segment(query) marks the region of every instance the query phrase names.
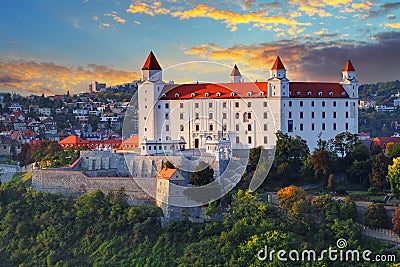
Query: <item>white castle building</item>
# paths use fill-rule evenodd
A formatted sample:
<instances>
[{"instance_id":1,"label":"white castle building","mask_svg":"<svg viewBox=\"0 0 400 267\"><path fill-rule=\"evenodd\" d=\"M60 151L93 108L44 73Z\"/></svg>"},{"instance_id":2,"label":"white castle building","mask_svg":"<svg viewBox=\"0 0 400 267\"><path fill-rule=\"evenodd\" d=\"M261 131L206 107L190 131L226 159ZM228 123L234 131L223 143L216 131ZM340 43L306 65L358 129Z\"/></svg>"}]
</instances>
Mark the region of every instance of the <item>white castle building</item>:
<instances>
[{"instance_id":1,"label":"white castle building","mask_svg":"<svg viewBox=\"0 0 400 267\"><path fill-rule=\"evenodd\" d=\"M279 130L292 136L298 135L306 141L311 150L316 147L319 134L321 138L327 140L342 132L358 133L358 82L356 78L356 72L351 62L347 62L342 72L343 76L342 81L337 83L319 82L292 82L287 79L285 67L278 56L270 71L270 78L263 82L244 82L239 70L235 64L230 77L230 83L211 83L177 84L162 82L162 70L154 54L151 51L142 69L142 82L138 89L139 119L139 141L142 155L168 154L178 150L189 149L200 149L211 150L210 145L217 145L222 139L226 150L226 140L230 143L229 149L246 149L261 146L268 148L275 146L275 133Z\"/></svg>"}]
</instances>

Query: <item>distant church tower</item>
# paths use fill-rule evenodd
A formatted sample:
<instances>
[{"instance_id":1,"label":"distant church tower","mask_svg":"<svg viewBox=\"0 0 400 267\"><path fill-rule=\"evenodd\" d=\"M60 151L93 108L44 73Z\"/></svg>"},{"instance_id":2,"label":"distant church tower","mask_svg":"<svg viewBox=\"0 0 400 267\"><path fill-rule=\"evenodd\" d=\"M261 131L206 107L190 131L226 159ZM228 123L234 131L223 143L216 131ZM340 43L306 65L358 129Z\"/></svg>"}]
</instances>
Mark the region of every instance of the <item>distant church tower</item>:
<instances>
[{"instance_id":1,"label":"distant church tower","mask_svg":"<svg viewBox=\"0 0 400 267\"><path fill-rule=\"evenodd\" d=\"M270 71L270 76L272 76L268 79L269 89L269 97L289 97L289 81L286 77L286 70L279 56L278 56L275 61Z\"/></svg>"},{"instance_id":2,"label":"distant church tower","mask_svg":"<svg viewBox=\"0 0 400 267\"><path fill-rule=\"evenodd\" d=\"M343 76L343 78L341 82L340 83L342 86L346 91L350 98L358 98L358 82L356 78L356 72L350 60L348 60L342 72Z\"/></svg>"},{"instance_id":3,"label":"distant church tower","mask_svg":"<svg viewBox=\"0 0 400 267\"><path fill-rule=\"evenodd\" d=\"M239 70L236 64L235 64L233 69L232 70L230 77L230 82L233 83L238 83L243 82L243 79Z\"/></svg>"}]
</instances>

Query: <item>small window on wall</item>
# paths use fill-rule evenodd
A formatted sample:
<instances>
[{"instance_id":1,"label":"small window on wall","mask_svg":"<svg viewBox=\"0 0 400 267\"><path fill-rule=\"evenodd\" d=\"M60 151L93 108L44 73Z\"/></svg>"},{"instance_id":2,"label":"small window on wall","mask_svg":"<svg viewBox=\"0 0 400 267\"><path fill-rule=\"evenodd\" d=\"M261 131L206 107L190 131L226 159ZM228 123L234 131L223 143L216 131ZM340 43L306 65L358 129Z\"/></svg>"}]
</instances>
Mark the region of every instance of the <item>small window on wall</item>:
<instances>
[{"instance_id":1,"label":"small window on wall","mask_svg":"<svg viewBox=\"0 0 400 267\"><path fill-rule=\"evenodd\" d=\"M180 103L180 108L183 108L183 103Z\"/></svg>"},{"instance_id":2,"label":"small window on wall","mask_svg":"<svg viewBox=\"0 0 400 267\"><path fill-rule=\"evenodd\" d=\"M264 136L264 144L267 144L268 142L268 137L266 136Z\"/></svg>"},{"instance_id":3,"label":"small window on wall","mask_svg":"<svg viewBox=\"0 0 400 267\"><path fill-rule=\"evenodd\" d=\"M264 130L264 131L268 131L268 124L264 124L264 128L263 126Z\"/></svg>"},{"instance_id":4,"label":"small window on wall","mask_svg":"<svg viewBox=\"0 0 400 267\"><path fill-rule=\"evenodd\" d=\"M263 107L267 107L268 106L267 102L263 102Z\"/></svg>"},{"instance_id":5,"label":"small window on wall","mask_svg":"<svg viewBox=\"0 0 400 267\"><path fill-rule=\"evenodd\" d=\"M240 141L239 137L237 135L236 139L236 143L239 143Z\"/></svg>"},{"instance_id":6,"label":"small window on wall","mask_svg":"<svg viewBox=\"0 0 400 267\"><path fill-rule=\"evenodd\" d=\"M169 107L169 103L165 103L165 108L168 109Z\"/></svg>"},{"instance_id":7,"label":"small window on wall","mask_svg":"<svg viewBox=\"0 0 400 267\"><path fill-rule=\"evenodd\" d=\"M268 114L269 113L265 112L263 114L264 119L267 119L268 118Z\"/></svg>"},{"instance_id":8,"label":"small window on wall","mask_svg":"<svg viewBox=\"0 0 400 267\"><path fill-rule=\"evenodd\" d=\"M209 126L209 130L212 131L213 131L213 125L211 123Z\"/></svg>"},{"instance_id":9,"label":"small window on wall","mask_svg":"<svg viewBox=\"0 0 400 267\"><path fill-rule=\"evenodd\" d=\"M252 127L251 124L248 124L248 131L251 131Z\"/></svg>"},{"instance_id":10,"label":"small window on wall","mask_svg":"<svg viewBox=\"0 0 400 267\"><path fill-rule=\"evenodd\" d=\"M235 102L235 107L238 108L239 108L239 102Z\"/></svg>"},{"instance_id":11,"label":"small window on wall","mask_svg":"<svg viewBox=\"0 0 400 267\"><path fill-rule=\"evenodd\" d=\"M293 132L293 120L288 120L288 132Z\"/></svg>"},{"instance_id":12,"label":"small window on wall","mask_svg":"<svg viewBox=\"0 0 400 267\"><path fill-rule=\"evenodd\" d=\"M248 144L251 144L252 142L252 140L251 136L248 136Z\"/></svg>"},{"instance_id":13,"label":"small window on wall","mask_svg":"<svg viewBox=\"0 0 400 267\"><path fill-rule=\"evenodd\" d=\"M169 125L166 125L165 130L168 131L169 131Z\"/></svg>"},{"instance_id":14,"label":"small window on wall","mask_svg":"<svg viewBox=\"0 0 400 267\"><path fill-rule=\"evenodd\" d=\"M236 131L239 131L239 124L236 124L235 127Z\"/></svg>"},{"instance_id":15,"label":"small window on wall","mask_svg":"<svg viewBox=\"0 0 400 267\"><path fill-rule=\"evenodd\" d=\"M301 122L300 127L300 131L303 131L303 124Z\"/></svg>"},{"instance_id":16,"label":"small window on wall","mask_svg":"<svg viewBox=\"0 0 400 267\"><path fill-rule=\"evenodd\" d=\"M196 126L195 124L195 131L199 131L199 127L201 127L197 124Z\"/></svg>"},{"instance_id":17,"label":"small window on wall","mask_svg":"<svg viewBox=\"0 0 400 267\"><path fill-rule=\"evenodd\" d=\"M195 108L199 108L199 103L195 103Z\"/></svg>"}]
</instances>

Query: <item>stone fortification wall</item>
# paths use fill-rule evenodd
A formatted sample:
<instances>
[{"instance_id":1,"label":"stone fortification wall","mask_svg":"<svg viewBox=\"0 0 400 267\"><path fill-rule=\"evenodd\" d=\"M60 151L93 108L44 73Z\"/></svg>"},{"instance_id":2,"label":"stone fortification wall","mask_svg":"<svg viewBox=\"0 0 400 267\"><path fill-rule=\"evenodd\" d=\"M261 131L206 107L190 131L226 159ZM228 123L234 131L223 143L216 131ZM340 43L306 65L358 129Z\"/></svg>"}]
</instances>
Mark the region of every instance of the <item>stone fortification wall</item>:
<instances>
[{"instance_id":1,"label":"stone fortification wall","mask_svg":"<svg viewBox=\"0 0 400 267\"><path fill-rule=\"evenodd\" d=\"M60 193L64 195L76 197L89 191L96 190L100 190L106 194L110 191L115 191L123 187L128 197L128 203L132 205L155 205L154 199L144 192L151 192L155 196L156 179L152 178L137 178L141 180L141 187L139 187L132 177L89 177L78 171L39 170L34 170L32 180L32 189L43 192L54 193ZM143 186L145 190L142 189Z\"/></svg>"}]
</instances>

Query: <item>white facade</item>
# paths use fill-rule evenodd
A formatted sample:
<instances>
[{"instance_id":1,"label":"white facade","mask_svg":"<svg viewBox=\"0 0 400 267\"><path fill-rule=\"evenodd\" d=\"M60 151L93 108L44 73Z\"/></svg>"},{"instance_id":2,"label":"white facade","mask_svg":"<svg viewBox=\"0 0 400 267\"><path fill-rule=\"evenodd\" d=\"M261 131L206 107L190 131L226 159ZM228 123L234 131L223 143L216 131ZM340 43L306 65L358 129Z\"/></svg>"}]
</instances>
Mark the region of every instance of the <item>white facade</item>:
<instances>
[{"instance_id":1,"label":"white facade","mask_svg":"<svg viewBox=\"0 0 400 267\"><path fill-rule=\"evenodd\" d=\"M147 60L143 70L143 81L139 86L138 92L139 112L139 140L143 156L149 154L149 150L146 144L152 145L156 142L177 143L186 141L186 149L198 148L207 149L206 141L226 139L230 140L232 149L246 149L261 146L265 148L272 148L275 144L275 133L279 130L292 136L297 135L306 140L311 150L317 146L317 140L320 133L323 140L333 138L336 134L346 131L353 133L358 133L358 84L355 71L349 60L343 71L343 80L339 83L307 82L290 82L286 76L286 70L278 57L271 71L271 78L266 82L244 82L236 66L232 72L230 79L231 83L214 84L167 84L162 81L162 71L155 59L152 53ZM150 65L152 59L154 65L157 69L153 69ZM156 77L148 76L152 74Z\"/></svg>"}]
</instances>

